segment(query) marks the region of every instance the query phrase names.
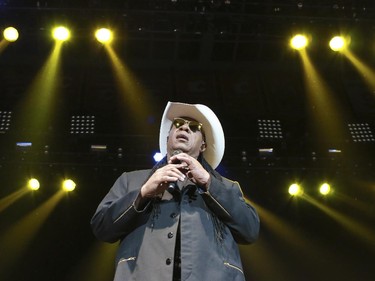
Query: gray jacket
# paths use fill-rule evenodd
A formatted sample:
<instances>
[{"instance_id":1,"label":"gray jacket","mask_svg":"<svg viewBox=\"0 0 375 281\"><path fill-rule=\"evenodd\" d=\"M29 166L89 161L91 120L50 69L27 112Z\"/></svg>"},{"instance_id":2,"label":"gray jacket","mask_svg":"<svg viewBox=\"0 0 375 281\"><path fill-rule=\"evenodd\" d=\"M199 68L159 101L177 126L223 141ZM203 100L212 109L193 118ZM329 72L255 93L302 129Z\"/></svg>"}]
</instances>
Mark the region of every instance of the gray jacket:
<instances>
[{"instance_id":1,"label":"gray jacket","mask_svg":"<svg viewBox=\"0 0 375 281\"><path fill-rule=\"evenodd\" d=\"M115 281L171 281L173 274L173 261L178 227L180 226L181 246L181 280L188 281L245 281L237 243L246 244L254 242L257 238L259 230L259 218L254 208L246 202L238 183L224 178L219 179L213 176L207 193L189 181L179 185L181 190L178 197L173 197L166 191L160 200L151 202L142 210L136 210L134 204L141 187L149 175L151 170L141 170L122 174L99 205L91 221L93 231L98 239L109 242L121 240L116 259Z\"/></svg>"}]
</instances>

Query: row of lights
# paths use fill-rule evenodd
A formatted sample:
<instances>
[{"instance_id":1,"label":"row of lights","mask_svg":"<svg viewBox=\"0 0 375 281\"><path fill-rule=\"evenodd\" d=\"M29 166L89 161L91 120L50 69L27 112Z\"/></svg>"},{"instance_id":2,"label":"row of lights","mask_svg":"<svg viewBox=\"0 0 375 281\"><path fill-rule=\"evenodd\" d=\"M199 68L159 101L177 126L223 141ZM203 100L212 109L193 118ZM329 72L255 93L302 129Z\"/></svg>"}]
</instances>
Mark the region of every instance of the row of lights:
<instances>
[{"instance_id":1,"label":"row of lights","mask_svg":"<svg viewBox=\"0 0 375 281\"><path fill-rule=\"evenodd\" d=\"M71 35L71 33L69 29L63 26L55 27L52 31L52 37L57 41L65 41L70 39ZM113 35L112 31L106 28L101 28L96 30L94 34L96 39L101 43L104 44L109 43L113 40ZM3 37L6 41L10 42L14 42L18 40L19 36L19 31L14 27L8 27L4 29L3 33Z\"/></svg>"},{"instance_id":2,"label":"row of lights","mask_svg":"<svg viewBox=\"0 0 375 281\"><path fill-rule=\"evenodd\" d=\"M288 193L292 196L299 196L303 195L304 191L301 185L297 183L294 183L289 186ZM329 195L333 193L333 189L331 188L330 184L326 183L324 183L319 186L319 193L324 196L325 196Z\"/></svg>"},{"instance_id":3,"label":"row of lights","mask_svg":"<svg viewBox=\"0 0 375 281\"><path fill-rule=\"evenodd\" d=\"M329 43L330 48L334 51L341 51L345 49L349 45L350 41L349 37L338 36L334 36ZM311 40L308 36L302 34L298 34L291 38L290 43L291 47L295 49L300 50L306 48ZM113 38L113 33L110 29L106 28L101 28L96 30L94 34L96 39L103 44L110 43ZM60 41L65 41L69 39L71 35L70 30L66 27L60 26L52 29L52 35L55 40ZM19 34L18 30L14 27L8 27L4 29L3 34L4 39L10 42L14 42L19 38Z\"/></svg>"},{"instance_id":4,"label":"row of lights","mask_svg":"<svg viewBox=\"0 0 375 281\"><path fill-rule=\"evenodd\" d=\"M274 119L257 119L258 131L258 136L264 140L283 140L283 133L281 121ZM96 121L96 117L93 115L72 115L70 122L70 134L77 135L91 135L95 133ZM371 128L370 124L366 122L361 123L348 123L347 125L350 135L354 143L371 143L375 142L375 135ZM0 111L0 133L5 133L10 130L10 125L12 117L12 111Z\"/></svg>"},{"instance_id":5,"label":"row of lights","mask_svg":"<svg viewBox=\"0 0 375 281\"><path fill-rule=\"evenodd\" d=\"M76 183L72 180L71 179L67 179L62 182L61 187L64 191L69 192L73 191L76 187ZM40 188L40 184L39 180L35 178L32 178L28 180L27 187L31 190L35 191L39 189Z\"/></svg>"},{"instance_id":6,"label":"row of lights","mask_svg":"<svg viewBox=\"0 0 375 281\"><path fill-rule=\"evenodd\" d=\"M350 37L339 36L336 36L332 37L328 44L331 49L332 50L338 52L345 50L349 45L351 40L350 41ZM311 42L311 38L303 34L297 34L290 39L290 46L294 49L298 50L302 50L306 48L309 44Z\"/></svg>"},{"instance_id":7,"label":"row of lights","mask_svg":"<svg viewBox=\"0 0 375 281\"><path fill-rule=\"evenodd\" d=\"M283 134L281 122L280 120L270 119L257 119L258 130L258 134L261 139L283 140ZM95 129L96 124L95 120L97 118L93 115L72 115L70 122L70 134L95 134ZM347 126L350 134L354 142L367 142L365 143L375 142L375 135L371 128L370 124L366 122L361 123L348 123ZM10 124L12 116L12 111L0 111L0 132L4 133L10 129Z\"/></svg>"}]
</instances>

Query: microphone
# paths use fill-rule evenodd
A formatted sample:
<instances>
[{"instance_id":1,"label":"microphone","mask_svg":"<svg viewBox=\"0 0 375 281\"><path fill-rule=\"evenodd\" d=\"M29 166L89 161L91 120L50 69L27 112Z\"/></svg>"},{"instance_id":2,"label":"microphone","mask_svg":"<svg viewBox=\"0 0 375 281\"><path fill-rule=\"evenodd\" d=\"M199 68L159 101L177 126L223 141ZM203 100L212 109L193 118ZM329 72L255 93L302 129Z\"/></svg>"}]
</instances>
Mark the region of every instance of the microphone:
<instances>
[{"instance_id":1,"label":"microphone","mask_svg":"<svg viewBox=\"0 0 375 281\"><path fill-rule=\"evenodd\" d=\"M167 187L168 192L172 194L173 196L176 191L177 189L178 191L177 181L175 182L170 182L168 185L168 189ZM174 156L178 154L183 153L181 152L183 151L178 149L173 151L171 156ZM175 164L179 164L181 163L180 161L176 159L176 160L171 163Z\"/></svg>"}]
</instances>

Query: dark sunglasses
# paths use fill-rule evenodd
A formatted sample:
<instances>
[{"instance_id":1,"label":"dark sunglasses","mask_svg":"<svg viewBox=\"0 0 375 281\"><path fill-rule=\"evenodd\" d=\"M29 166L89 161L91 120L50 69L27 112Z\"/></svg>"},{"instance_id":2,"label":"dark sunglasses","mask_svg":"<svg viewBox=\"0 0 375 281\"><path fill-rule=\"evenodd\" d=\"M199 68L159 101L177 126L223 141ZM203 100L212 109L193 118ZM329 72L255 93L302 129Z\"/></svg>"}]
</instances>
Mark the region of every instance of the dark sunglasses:
<instances>
[{"instance_id":1,"label":"dark sunglasses","mask_svg":"<svg viewBox=\"0 0 375 281\"><path fill-rule=\"evenodd\" d=\"M184 125L184 124L188 124L189 127L192 132L201 131L202 131L202 124L196 121L192 120L186 120L182 118L174 118L173 123L173 125L177 128L178 128Z\"/></svg>"}]
</instances>

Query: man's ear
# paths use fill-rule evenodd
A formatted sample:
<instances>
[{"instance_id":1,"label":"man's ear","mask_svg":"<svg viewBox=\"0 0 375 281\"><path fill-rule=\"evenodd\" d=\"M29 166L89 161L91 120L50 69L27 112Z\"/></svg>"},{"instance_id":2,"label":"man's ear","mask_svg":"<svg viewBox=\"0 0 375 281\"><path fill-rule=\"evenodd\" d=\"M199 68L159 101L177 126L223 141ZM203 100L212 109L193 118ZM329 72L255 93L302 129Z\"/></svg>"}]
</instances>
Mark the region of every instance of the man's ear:
<instances>
[{"instance_id":1,"label":"man's ear","mask_svg":"<svg viewBox=\"0 0 375 281\"><path fill-rule=\"evenodd\" d=\"M205 142L203 141L200 148L200 152L204 152L206 150L207 146Z\"/></svg>"}]
</instances>

